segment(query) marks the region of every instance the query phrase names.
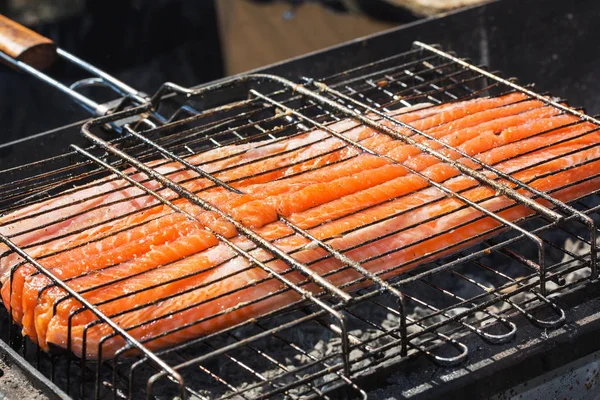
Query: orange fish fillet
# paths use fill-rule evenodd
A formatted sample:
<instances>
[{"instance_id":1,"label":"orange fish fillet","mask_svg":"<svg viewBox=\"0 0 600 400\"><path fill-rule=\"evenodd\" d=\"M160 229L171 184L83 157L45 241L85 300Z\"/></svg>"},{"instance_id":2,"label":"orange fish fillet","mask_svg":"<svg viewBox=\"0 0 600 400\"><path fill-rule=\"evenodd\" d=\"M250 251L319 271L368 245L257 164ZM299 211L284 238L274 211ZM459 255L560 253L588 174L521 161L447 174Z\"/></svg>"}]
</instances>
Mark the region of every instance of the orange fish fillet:
<instances>
[{"instance_id":1,"label":"orange fish fillet","mask_svg":"<svg viewBox=\"0 0 600 400\"><path fill-rule=\"evenodd\" d=\"M473 245L473 237L493 231L501 224L430 186L426 179L409 171L413 169L478 203L512 221L534 214L530 210L482 185L432 156L349 120L331 125L334 130L389 159L366 154L319 129L274 143L264 142L247 147L227 146L198 156L193 162L241 190L242 194L228 192L173 162L155 167L243 223L337 285L356 290L361 274L342 264L279 221L280 214L372 271L388 278L427 261ZM1 217L0 231L16 238L20 245L28 246L41 263L151 349L169 346L234 325L299 300L296 294L260 268L255 267L208 231L218 232L300 285L306 278L248 240L220 218L180 199L174 202L200 219L192 222L117 179L110 178L71 193L79 200L91 198L73 206L62 197ZM480 99L409 112L394 116L453 146L566 202L600 189L600 178L592 178L600 166L599 134L592 123L574 123L579 120L517 93L501 97ZM97 318L27 264L18 265L19 258L9 254L1 260L0 268L13 269L13 277L2 285L2 298L25 333L46 349L51 342L82 355L84 331L86 357L97 358L101 339L113 332L105 323L91 323ZM475 169L481 168L460 154L386 121L387 125ZM102 225L100 209L117 198L138 197L112 216L131 215ZM52 223L52 215L73 211L75 227L59 224L44 235L39 227ZM102 357L111 357L125 343L119 336L103 341ZM153 189L155 184L140 173L135 177ZM304 283L305 289L319 293L318 285ZM93 227L86 226L85 217L97 222ZM128 230L125 222L135 221L135 227ZM493 179L499 178L489 171L483 172ZM562 190L566 182L575 184Z\"/></svg>"}]
</instances>

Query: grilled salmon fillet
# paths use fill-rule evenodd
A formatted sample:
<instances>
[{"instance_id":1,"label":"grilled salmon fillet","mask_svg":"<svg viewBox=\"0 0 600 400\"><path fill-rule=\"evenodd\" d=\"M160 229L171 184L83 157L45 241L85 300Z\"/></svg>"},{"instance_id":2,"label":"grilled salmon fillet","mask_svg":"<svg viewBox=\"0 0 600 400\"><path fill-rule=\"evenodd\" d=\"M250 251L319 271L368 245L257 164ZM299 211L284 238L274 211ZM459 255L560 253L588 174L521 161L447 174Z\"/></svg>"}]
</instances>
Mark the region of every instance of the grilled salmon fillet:
<instances>
[{"instance_id":1,"label":"grilled salmon fillet","mask_svg":"<svg viewBox=\"0 0 600 400\"><path fill-rule=\"evenodd\" d=\"M347 119L328 126L378 155L369 154L319 129L280 139L222 147L187 159L240 191L232 192L173 162L154 161L151 166L254 231L337 286L353 291L366 284L364 277L291 228L281 217L386 279L433 259L456 252L500 231L501 223L430 185L432 180L512 222L533 215L533 211L459 173L457 169L403 142ZM119 177L111 176L43 202L23 208L0 218L0 231L150 349L172 346L228 327L299 301L299 295L216 237L223 236L294 283L318 295L322 289L299 272L256 245L215 212L209 212L162 188L143 174L132 171L130 176L169 199L196 219L189 219ZM394 113L390 115L562 201L570 201L600 189L600 145L598 127L517 92L499 97L482 98ZM126 343L92 313L16 255L5 250L0 261L3 302L24 333L46 350L51 343L92 358L113 356ZM481 166L440 144L384 121L388 126L472 168ZM500 178L487 170L480 171L492 179ZM531 192L516 188L522 195L531 196ZM535 200L551 208L548 201Z\"/></svg>"}]
</instances>

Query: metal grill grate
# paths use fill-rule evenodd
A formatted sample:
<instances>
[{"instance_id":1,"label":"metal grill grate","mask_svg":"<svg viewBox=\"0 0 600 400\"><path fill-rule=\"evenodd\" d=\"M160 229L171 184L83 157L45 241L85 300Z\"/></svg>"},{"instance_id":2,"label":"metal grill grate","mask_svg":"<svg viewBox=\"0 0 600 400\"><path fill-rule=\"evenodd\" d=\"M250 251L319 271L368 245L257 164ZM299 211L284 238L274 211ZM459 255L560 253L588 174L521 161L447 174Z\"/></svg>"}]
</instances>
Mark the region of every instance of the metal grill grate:
<instances>
[{"instance_id":1,"label":"metal grill grate","mask_svg":"<svg viewBox=\"0 0 600 400\"><path fill-rule=\"evenodd\" d=\"M470 352L463 338L472 334L491 344L510 341L519 330L508 318L517 312L541 328L556 328L565 321L565 312L552 301L554 295L597 278L595 214L599 203L590 197L567 205L538 190L411 126L389 116L423 103L434 105L517 91L578 118L568 126L599 122L559 102L535 93L428 45L417 43L411 51L318 80L304 79L302 86L271 75L244 76L193 91L168 84L155 95L150 105L139 106L89 122L81 131L94 144L85 149L76 146L61 156L1 172L2 208L6 213L39 201L81 191L81 187L103 177L107 195L115 195L114 201L93 207L118 207L133 199L144 203L148 211L162 203L171 214L199 220L186 204L192 203L234 226L244 240L236 240L212 226L206 228L232 256L247 263L233 273L202 282L199 270L94 304L83 295L109 286L105 282L78 292L69 286L80 276L61 278L42 266L47 255L37 258L28 255L29 247L14 245L14 235L0 236L3 242L51 280L37 295L57 287L67 293L56 298L52 312L75 298L81 306L69 315L69 323L91 311L96 317L83 328L84 336L101 326L108 327L100 344L122 343L114 358L102 356L103 346L97 348L98 360L88 359L85 339L80 360L71 355L71 337L67 337L67 353L54 348L49 356L11 328L5 338L39 369L48 374L69 396L101 398L164 398L176 394L193 398L326 398L337 395L341 386L351 397L365 396L357 381L372 371L423 354L442 365L460 363ZM344 134L360 124L416 147L511 200L511 204L493 212L481 205L486 199L470 201L463 190L455 191L404 164L405 168L445 195L463 201L462 209L475 209L499 224L474 238L481 242L464 249L468 242L440 249L374 273L346 253L399 232L389 232L344 251L334 249L329 239L319 240L312 232L281 216L279 221L288 237L300 237L312 249L321 249L321 260L337 259L342 267L321 275L310 268L317 261L303 262L260 233L204 199L203 195L218 187L237 194L236 183L243 179L266 179L282 169L297 168L296 177L323 167L298 167L344 148L358 148L340 161L373 151ZM140 342L130 332L185 310L150 318L125 330L118 325L119 317L168 301L256 268L267 272L258 280L233 289L227 296L247 293L258 285L274 283L272 292L217 312ZM286 307L162 350L151 350L151 342L246 308L254 307L284 295L293 300ZM281 166L259 169L272 159L336 138L342 145ZM172 115L167 125L130 123L119 138L101 129L104 124L122 124L137 115L151 120L151 107ZM255 149L243 176L222 177L234 169L235 154L220 154L214 150L233 144ZM161 296L107 317L101 307L153 289ZM322 134L293 149L269 154L270 146L294 138L305 139L316 127ZM57 206L53 211L65 213L64 221L77 216L77 207L92 204L97 194ZM532 215L513 223L500 214L518 204L528 207ZM336 273L353 270L353 279L338 286L330 281ZM159 289L196 277L195 284L170 293ZM89 228L134 215L134 210L114 214ZM390 280L389 274L417 262L425 264ZM193 157L210 150L214 158L197 167ZM193 191L185 184L206 177L211 184ZM367 259L368 263L384 262L386 256L401 249L395 248ZM456 162L445 150L451 150L473 163ZM282 271L269 262L279 259L288 265ZM210 299L184 305L186 309L215 301ZM32 228L32 232L56 224L55 220ZM420 204L400 213L416 212L428 204ZM47 210L23 218L43 218ZM376 154L393 164L400 163L382 154ZM124 232L141 223L121 227ZM442 232L421 241L436 239ZM592 130L582 129L580 137Z\"/></svg>"}]
</instances>

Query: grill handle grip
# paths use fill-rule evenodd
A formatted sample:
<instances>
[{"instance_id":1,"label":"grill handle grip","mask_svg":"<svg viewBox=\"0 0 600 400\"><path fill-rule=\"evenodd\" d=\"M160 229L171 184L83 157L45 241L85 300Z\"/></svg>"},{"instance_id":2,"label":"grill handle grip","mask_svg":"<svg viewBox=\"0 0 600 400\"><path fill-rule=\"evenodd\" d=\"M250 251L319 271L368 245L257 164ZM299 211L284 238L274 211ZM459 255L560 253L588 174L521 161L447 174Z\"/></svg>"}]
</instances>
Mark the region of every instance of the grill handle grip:
<instances>
[{"instance_id":1,"label":"grill handle grip","mask_svg":"<svg viewBox=\"0 0 600 400\"><path fill-rule=\"evenodd\" d=\"M0 50L12 58L27 64L37 69L44 69L50 67L56 58L56 46L53 41L0 14Z\"/></svg>"}]
</instances>

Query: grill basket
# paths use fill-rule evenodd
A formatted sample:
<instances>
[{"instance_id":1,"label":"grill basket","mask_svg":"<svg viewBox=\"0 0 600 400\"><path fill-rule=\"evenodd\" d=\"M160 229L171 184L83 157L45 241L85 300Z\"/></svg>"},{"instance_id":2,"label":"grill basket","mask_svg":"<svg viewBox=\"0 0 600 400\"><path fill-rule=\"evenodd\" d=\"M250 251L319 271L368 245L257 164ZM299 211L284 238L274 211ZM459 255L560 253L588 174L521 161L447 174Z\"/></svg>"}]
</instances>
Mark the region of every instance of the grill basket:
<instances>
[{"instance_id":1,"label":"grill basket","mask_svg":"<svg viewBox=\"0 0 600 400\"><path fill-rule=\"evenodd\" d=\"M272 75L245 75L193 90L166 83L147 105L134 106L88 122L80 131L91 143L87 149L73 145L66 154L0 172L0 189L4 193L0 209L6 213L112 175L126 180L140 192L136 197L150 196L179 213L186 213L174 201L182 197L230 221L254 246L287 263L290 269L278 273L248 249L235 248L237 255L264 269L288 291L295 291L302 300L264 316L164 350L152 351L69 286L69 279L61 280L6 236L0 236L4 243L51 279L52 284L68 293L55 306L71 297L99 319L85 329L102 323L112 328L112 336L122 336L127 344L111 359L90 360L53 347L49 355L21 336L4 309L0 321L1 338L70 397L81 398L259 398L326 398L334 396L366 397L360 381L375 370L392 367L423 355L439 365L454 365L467 359L471 345L507 343L520 333L517 325L510 320L519 314L541 330L557 328L565 322L568 312L556 305L556 297L597 280L596 222L599 202L594 194L567 205L471 157L481 167L475 170L451 160L440 151L415 142L414 137L423 136L453 150L459 151L416 129L391 119L388 113L422 103L439 104L518 91L579 118L579 123L599 121L567 106L562 101L542 95L434 47L416 42L410 51L321 79L302 78L300 85ZM348 257L282 217L281 221L344 264L344 268L357 270L364 288L349 293L335 286L255 232L156 170L159 166L174 161L212 181L213 186L235 191L234 181L226 181L187 162L186 157L227 145L282 140L318 128L364 151L360 143L350 141L331 126L348 118L411 144L445 162L532 211L533 216L514 224L438 183L428 180L430 185L478 210L501 225L480 237L481 243L428 263L433 253L420 257L426 263L392 279L382 279ZM300 272L305 278L299 285L287 278L292 271ZM410 129L414 136L399 135L398 128ZM320 288L315 295L306 288L311 282ZM210 315L186 326L202 323L219 315ZM220 236L222 244L233 246L230 240ZM121 134L105 127L122 127ZM533 201L542 197L549 206ZM483 171L497 175L491 180ZM152 168L144 164L157 159ZM256 171L254 177L271 171Z\"/></svg>"}]
</instances>

